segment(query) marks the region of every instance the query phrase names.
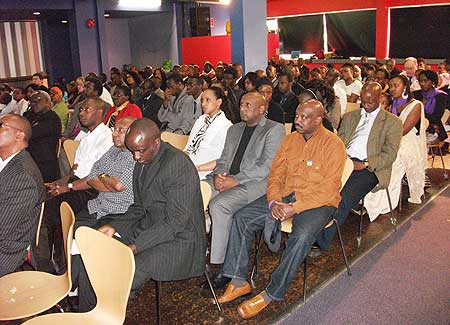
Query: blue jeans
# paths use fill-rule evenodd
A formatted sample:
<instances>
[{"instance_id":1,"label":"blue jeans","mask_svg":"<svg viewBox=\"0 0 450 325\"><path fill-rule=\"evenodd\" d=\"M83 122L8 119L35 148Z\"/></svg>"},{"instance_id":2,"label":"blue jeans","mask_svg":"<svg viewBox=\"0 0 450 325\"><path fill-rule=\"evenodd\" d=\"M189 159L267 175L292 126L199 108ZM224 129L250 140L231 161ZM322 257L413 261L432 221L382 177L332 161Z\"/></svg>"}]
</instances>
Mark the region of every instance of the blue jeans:
<instances>
[{"instance_id":1,"label":"blue jeans","mask_svg":"<svg viewBox=\"0 0 450 325\"><path fill-rule=\"evenodd\" d=\"M336 211L336 207L326 206L307 210L293 216L293 223L292 232L289 236L280 263L272 274L269 284L266 289L268 296L274 300L282 300L291 283L295 276L295 273L309 251L316 237L331 218ZM249 255L256 232L261 231L264 227L266 216L272 214L268 207L266 196L263 196L240 210L234 216L226 256L222 271L223 275L227 277L245 280L247 275Z\"/></svg>"}]
</instances>

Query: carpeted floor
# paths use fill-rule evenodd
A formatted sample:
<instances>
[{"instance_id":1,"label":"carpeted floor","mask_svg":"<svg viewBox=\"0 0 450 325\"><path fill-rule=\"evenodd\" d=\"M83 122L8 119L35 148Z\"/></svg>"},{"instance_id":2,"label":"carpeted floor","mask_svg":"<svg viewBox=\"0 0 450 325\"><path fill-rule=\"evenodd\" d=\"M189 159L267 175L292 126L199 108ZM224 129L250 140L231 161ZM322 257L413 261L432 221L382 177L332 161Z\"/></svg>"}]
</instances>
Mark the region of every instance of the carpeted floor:
<instances>
[{"instance_id":1,"label":"carpeted floor","mask_svg":"<svg viewBox=\"0 0 450 325\"><path fill-rule=\"evenodd\" d=\"M355 263L352 268L353 277L342 275L308 301L306 305L298 308L278 324L434 324L450 325L450 297L448 268L450 264L450 189L447 189L431 203L401 226L399 230Z\"/></svg>"},{"instance_id":2,"label":"carpeted floor","mask_svg":"<svg viewBox=\"0 0 450 325\"><path fill-rule=\"evenodd\" d=\"M201 291L198 285L205 280L201 277L184 281L162 283L162 303L161 307L162 317L162 324L210 324L217 320L216 307L209 302L211 297L210 293ZM271 304L259 315L251 320L245 321L238 316L236 309L241 301L232 302L223 306L226 324L271 324L289 315L292 311L302 305L302 297L303 293L302 284L302 272L297 272L297 276L290 288L283 302L275 302ZM356 247L356 235L358 230L359 220L358 216L352 214L342 228L346 251L351 263L367 251L371 249L391 233L393 228L389 221L389 215L382 215L373 223L369 223L367 215L364 220L362 245L358 251ZM337 241L336 239L330 251L317 258L310 261L308 268L308 296L313 295L332 279L336 278L345 268ZM156 324L155 284L150 280L141 290L135 300L128 305L125 324ZM264 289L268 282L270 274L277 265L282 252L275 254L269 252L264 244L261 253L259 274L255 277L255 294ZM444 181L441 169L431 169L428 173L431 179L432 187L427 190L425 206L430 199L448 185L448 181ZM407 204L407 188L404 195L402 212L397 212L397 218L400 224L409 218L412 214L424 205ZM14 322L0 322L0 324L20 324L21 320ZM356 277L357 269L353 269L354 275L350 280ZM296 323L303 322L298 319Z\"/></svg>"}]
</instances>

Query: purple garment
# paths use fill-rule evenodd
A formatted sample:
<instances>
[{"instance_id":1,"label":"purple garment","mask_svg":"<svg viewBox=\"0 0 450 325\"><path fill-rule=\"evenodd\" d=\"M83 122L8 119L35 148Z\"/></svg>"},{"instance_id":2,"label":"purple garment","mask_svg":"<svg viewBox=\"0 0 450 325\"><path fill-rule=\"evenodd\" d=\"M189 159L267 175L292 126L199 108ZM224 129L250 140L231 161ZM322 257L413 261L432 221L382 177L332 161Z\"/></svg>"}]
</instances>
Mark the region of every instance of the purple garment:
<instances>
[{"instance_id":1,"label":"purple garment","mask_svg":"<svg viewBox=\"0 0 450 325\"><path fill-rule=\"evenodd\" d=\"M442 93L446 94L445 92L432 88L434 89L432 89L428 91L423 91L422 89L422 94L423 98L425 98L427 102L426 103L424 106L424 109L425 113L430 114L432 114L434 111L436 105L436 101L435 97L440 94Z\"/></svg>"},{"instance_id":2,"label":"purple garment","mask_svg":"<svg viewBox=\"0 0 450 325\"><path fill-rule=\"evenodd\" d=\"M408 102L408 98L405 98L401 97L397 99L394 99L392 105L391 112L397 116L399 115L397 111L397 108L401 106L406 104Z\"/></svg>"}]
</instances>

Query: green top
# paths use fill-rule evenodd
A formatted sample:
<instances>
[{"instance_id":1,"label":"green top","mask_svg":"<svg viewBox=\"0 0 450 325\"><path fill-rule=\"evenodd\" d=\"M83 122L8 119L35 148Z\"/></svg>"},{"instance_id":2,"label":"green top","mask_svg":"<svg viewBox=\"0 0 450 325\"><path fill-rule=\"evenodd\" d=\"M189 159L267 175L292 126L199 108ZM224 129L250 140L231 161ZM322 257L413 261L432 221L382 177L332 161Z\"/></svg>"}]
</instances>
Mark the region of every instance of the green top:
<instances>
[{"instance_id":1,"label":"green top","mask_svg":"<svg viewBox=\"0 0 450 325\"><path fill-rule=\"evenodd\" d=\"M61 102L53 106L53 111L57 114L61 121L62 129L61 127L61 132L65 132L64 131L68 123L69 115L69 111L64 101L61 101Z\"/></svg>"}]
</instances>

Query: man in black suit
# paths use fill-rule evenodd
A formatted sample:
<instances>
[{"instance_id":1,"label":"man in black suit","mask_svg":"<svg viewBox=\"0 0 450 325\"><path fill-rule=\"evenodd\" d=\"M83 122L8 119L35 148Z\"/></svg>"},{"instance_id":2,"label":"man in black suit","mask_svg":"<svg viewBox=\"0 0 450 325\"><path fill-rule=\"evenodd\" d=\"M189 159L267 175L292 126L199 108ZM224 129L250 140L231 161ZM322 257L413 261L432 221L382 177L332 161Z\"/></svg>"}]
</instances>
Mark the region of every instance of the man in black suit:
<instances>
[{"instance_id":1,"label":"man in black suit","mask_svg":"<svg viewBox=\"0 0 450 325\"><path fill-rule=\"evenodd\" d=\"M132 289L132 294L142 286L147 280L168 281L179 280L202 275L205 267L206 240L203 207L198 175L195 167L187 155L168 144L160 140L160 133L156 124L149 119L144 118L134 122L130 127L126 137L126 144L136 162L133 177L134 202L120 219L114 220L111 224L100 227L98 230L112 237L116 232L121 235L121 240L131 248L135 255L136 268ZM95 296L90 288L84 272L81 272L79 282L79 289L80 311L90 310L95 304Z\"/></svg>"},{"instance_id":2,"label":"man in black suit","mask_svg":"<svg viewBox=\"0 0 450 325\"><path fill-rule=\"evenodd\" d=\"M280 104L283 110L284 114L284 123L294 123L294 118L295 112L299 103L298 98L292 90L293 78L292 74L288 71L284 71L279 74L278 81L278 86L273 95L273 99L276 103Z\"/></svg>"},{"instance_id":3,"label":"man in black suit","mask_svg":"<svg viewBox=\"0 0 450 325\"><path fill-rule=\"evenodd\" d=\"M37 164L42 175L44 182L53 182L60 178L60 172L57 155L59 143L59 139L61 135L61 121L57 114L51 109L52 103L49 95L43 91L36 91L30 98L31 111L25 113L24 117L28 119L32 127L32 134L29 141L29 145L27 149Z\"/></svg>"},{"instance_id":4,"label":"man in black suit","mask_svg":"<svg viewBox=\"0 0 450 325\"><path fill-rule=\"evenodd\" d=\"M41 173L30 155L26 150L31 134L31 124L22 116L10 114L0 117L0 208L1 212L0 217L0 277L13 272L25 261L27 248L35 238L41 204L45 192Z\"/></svg>"},{"instance_id":5,"label":"man in black suit","mask_svg":"<svg viewBox=\"0 0 450 325\"><path fill-rule=\"evenodd\" d=\"M143 116L152 120L161 128L161 123L158 117L158 113L160 108L163 103L163 99L154 92L157 88L154 82L150 79L146 79L140 86L141 90L143 94L143 98L135 104L140 107L142 111Z\"/></svg>"}]
</instances>

